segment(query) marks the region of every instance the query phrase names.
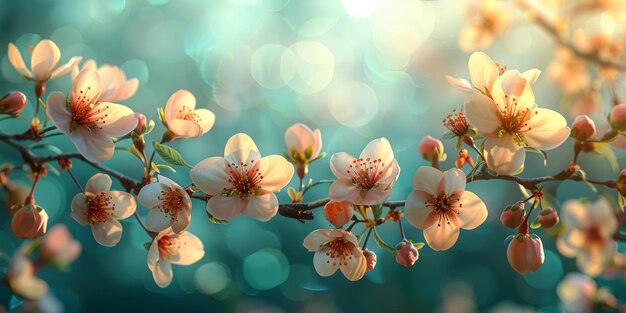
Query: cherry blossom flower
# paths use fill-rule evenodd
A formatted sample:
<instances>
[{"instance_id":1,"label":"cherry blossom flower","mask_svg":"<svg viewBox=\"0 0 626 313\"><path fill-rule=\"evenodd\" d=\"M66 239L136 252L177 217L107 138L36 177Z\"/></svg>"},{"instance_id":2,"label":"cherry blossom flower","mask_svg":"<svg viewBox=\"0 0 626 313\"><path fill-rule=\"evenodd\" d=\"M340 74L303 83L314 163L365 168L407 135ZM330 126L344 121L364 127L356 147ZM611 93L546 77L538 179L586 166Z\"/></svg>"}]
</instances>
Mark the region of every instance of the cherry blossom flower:
<instances>
[{"instance_id":1,"label":"cherry blossom flower","mask_svg":"<svg viewBox=\"0 0 626 313\"><path fill-rule=\"evenodd\" d=\"M46 233L48 220L48 213L41 207L34 204L24 204L13 215L11 225L12 230L15 236L19 238L28 238L30 239L38 237Z\"/></svg>"},{"instance_id":2,"label":"cherry blossom flower","mask_svg":"<svg viewBox=\"0 0 626 313\"><path fill-rule=\"evenodd\" d=\"M473 1L468 8L466 14L468 20L461 30L458 41L459 47L465 51L470 51L478 49L483 49L491 46L496 36L504 32L509 26L511 22L511 15L505 10L499 1L491 0L480 0L478 1Z\"/></svg>"},{"instance_id":3,"label":"cherry blossom flower","mask_svg":"<svg viewBox=\"0 0 626 313\"><path fill-rule=\"evenodd\" d=\"M82 249L81 243L73 239L66 226L62 224L58 224L53 227L50 230L43 240L42 242L40 256L45 260L59 266L64 267L68 265L78 258Z\"/></svg>"},{"instance_id":4,"label":"cherry blossom flower","mask_svg":"<svg viewBox=\"0 0 626 313\"><path fill-rule=\"evenodd\" d=\"M528 234L518 233L509 243L507 250L507 259L512 268L521 275L522 275L528 272L533 272L540 268L544 262L545 258L544 251L541 239L537 236Z\"/></svg>"},{"instance_id":5,"label":"cherry blossom flower","mask_svg":"<svg viewBox=\"0 0 626 313\"><path fill-rule=\"evenodd\" d=\"M334 154L330 160L330 166L331 170L337 179L330 187L330 198L339 201L348 201L357 205L373 205L385 202L391 196L392 188L400 173L400 168L395 158L389 142L384 138L380 138L370 142L361 153L358 159L344 152Z\"/></svg>"},{"instance_id":6,"label":"cherry blossom flower","mask_svg":"<svg viewBox=\"0 0 626 313\"><path fill-rule=\"evenodd\" d=\"M73 83L73 87L68 104L64 95L58 92L52 93L47 100L47 114L56 125L59 130L70 138L80 153L91 162L102 162L112 158L115 148L111 138L123 136L130 132L136 127L137 123L132 110L125 106L108 102L99 102L98 100L101 89L101 81L98 72L90 69L85 69L79 73Z\"/></svg>"},{"instance_id":7,"label":"cherry blossom flower","mask_svg":"<svg viewBox=\"0 0 626 313\"><path fill-rule=\"evenodd\" d=\"M161 231L169 227L176 233L180 234L186 230L190 223L192 203L188 194L183 188L173 181L159 174L158 181L144 186L140 191L137 197L137 201L142 205L150 209L149 213L146 220L146 226L150 231L157 232Z\"/></svg>"},{"instance_id":8,"label":"cherry blossom flower","mask_svg":"<svg viewBox=\"0 0 626 313\"><path fill-rule=\"evenodd\" d=\"M578 273L570 273L557 285L557 294L561 301L563 308L569 313L585 313L594 312L595 307L613 307L616 301L615 297L605 288L599 288L593 279L585 275Z\"/></svg>"},{"instance_id":9,"label":"cherry blossom flower","mask_svg":"<svg viewBox=\"0 0 626 313\"><path fill-rule=\"evenodd\" d=\"M319 275L325 277L333 275L339 269L348 280L352 281L356 281L362 278L366 271L367 267L367 260L359 246L357 238L350 232L340 229L329 230L323 229L312 231L304 240L303 246L311 252L315 252L313 261L314 267Z\"/></svg>"},{"instance_id":10,"label":"cherry blossom flower","mask_svg":"<svg viewBox=\"0 0 626 313\"><path fill-rule=\"evenodd\" d=\"M285 143L288 150L288 155L297 167L299 177L302 178L308 173L308 164L312 161L319 157L322 145L321 133L319 129L312 131L307 125L300 123L296 123L287 129L285 133Z\"/></svg>"},{"instance_id":11,"label":"cherry blossom flower","mask_svg":"<svg viewBox=\"0 0 626 313\"><path fill-rule=\"evenodd\" d=\"M489 168L499 174L513 174L523 169L525 158L525 147L530 147L542 150L549 150L557 147L563 143L569 135L569 130L565 118L553 110L537 108L534 95L528 80L515 70L506 72L495 81L492 90L492 98L479 94L470 95L464 104L464 111L471 124L487 137L484 144L486 162Z\"/></svg>"},{"instance_id":12,"label":"cherry blossom flower","mask_svg":"<svg viewBox=\"0 0 626 313\"><path fill-rule=\"evenodd\" d=\"M67 63L57 67L61 56L59 49L55 43L50 40L45 39L37 43L32 50L31 55L31 69L27 68L19 51L13 43L10 43L8 47L8 57L11 64L21 75L27 79L42 82L68 74L74 65L79 63L82 57L72 57Z\"/></svg>"},{"instance_id":13,"label":"cherry blossom flower","mask_svg":"<svg viewBox=\"0 0 626 313\"><path fill-rule=\"evenodd\" d=\"M562 207L562 221L565 226L565 231L558 238L557 243L557 247L560 253L568 257L576 257L578 267L586 274L592 276L597 276L602 273L605 266L611 259L615 251L615 243L612 237L618 226L618 223L609 202L604 198L600 198L594 202L585 204L579 201L573 200L569 200L564 203Z\"/></svg>"},{"instance_id":14,"label":"cherry blossom flower","mask_svg":"<svg viewBox=\"0 0 626 313\"><path fill-rule=\"evenodd\" d=\"M461 78L456 78L446 75L445 77L449 84L461 91L471 94L479 92L489 97L491 97L493 85L498 78L500 76L504 74L507 68L494 62L487 54L480 52L473 52L468 61L468 66L471 83L465 79ZM535 83L541 73L541 71L535 68L526 71L520 74L524 78L532 85Z\"/></svg>"},{"instance_id":15,"label":"cherry blossom flower","mask_svg":"<svg viewBox=\"0 0 626 313\"><path fill-rule=\"evenodd\" d=\"M21 92L14 91L9 93L0 98L0 114L8 114L15 115L19 114L23 111L26 106L27 102L26 96Z\"/></svg>"},{"instance_id":16,"label":"cherry blossom flower","mask_svg":"<svg viewBox=\"0 0 626 313\"><path fill-rule=\"evenodd\" d=\"M27 300L36 300L44 296L48 291L48 284L43 280L39 278L35 275L35 269L33 264L30 259L26 256L26 251L30 249L30 243L24 243L16 252L12 258L8 269L7 278L8 285L15 294Z\"/></svg>"},{"instance_id":17,"label":"cherry blossom flower","mask_svg":"<svg viewBox=\"0 0 626 313\"><path fill-rule=\"evenodd\" d=\"M118 219L125 219L131 216L135 212L136 206L135 200L130 193L119 191L111 191L112 180L108 175L99 173L90 178L85 187L85 192L77 195L73 198L71 205L71 216L82 226L90 225L95 239L99 244L109 247L115 246L120 240L122 235L123 229Z\"/></svg>"},{"instance_id":18,"label":"cherry blossom flower","mask_svg":"<svg viewBox=\"0 0 626 313\"><path fill-rule=\"evenodd\" d=\"M484 203L478 196L469 191L465 191L466 183L466 176L461 170L453 169L442 172L432 167L426 166L418 168L413 178L413 191L407 199L405 209L405 219L416 228L424 230L424 236L429 246L435 250L447 250L456 243L461 229L471 230L481 225L486 219L488 212Z\"/></svg>"},{"instance_id":19,"label":"cherry blossom flower","mask_svg":"<svg viewBox=\"0 0 626 313\"><path fill-rule=\"evenodd\" d=\"M224 157L210 157L197 164L190 172L191 179L198 188L207 194L212 196L207 202L206 208L208 213L219 219L229 219L243 214L261 221L266 221L272 218L278 212L278 201L275 193L287 185L294 174L294 167L284 157L277 155L271 155L263 158L253 140L246 134L240 133L231 137L225 145Z\"/></svg>"},{"instance_id":20,"label":"cherry blossom flower","mask_svg":"<svg viewBox=\"0 0 626 313\"><path fill-rule=\"evenodd\" d=\"M83 65L80 70L77 62L71 72L72 81L77 77L81 70L89 69L97 71L101 81L101 90L98 99L99 102L115 102L127 100L135 94L140 83L136 77L127 81L125 73L123 70L116 66L105 64L98 67L95 60L89 59Z\"/></svg>"},{"instance_id":21,"label":"cherry blossom flower","mask_svg":"<svg viewBox=\"0 0 626 313\"><path fill-rule=\"evenodd\" d=\"M196 109L196 99L188 90L179 90L170 96L166 104L163 116L165 124L169 131L172 138L167 138L170 140L177 138L196 138L208 132L213 126L215 121L215 114L207 109Z\"/></svg>"},{"instance_id":22,"label":"cherry blossom flower","mask_svg":"<svg viewBox=\"0 0 626 313\"><path fill-rule=\"evenodd\" d=\"M159 233L154 239L149 249L147 257L147 264L152 273L155 283L162 288L169 286L173 278L172 264L185 265L190 265L201 259L204 255L204 248L200 239L194 235L188 232L183 232L181 235L174 233L169 227Z\"/></svg>"}]
</instances>

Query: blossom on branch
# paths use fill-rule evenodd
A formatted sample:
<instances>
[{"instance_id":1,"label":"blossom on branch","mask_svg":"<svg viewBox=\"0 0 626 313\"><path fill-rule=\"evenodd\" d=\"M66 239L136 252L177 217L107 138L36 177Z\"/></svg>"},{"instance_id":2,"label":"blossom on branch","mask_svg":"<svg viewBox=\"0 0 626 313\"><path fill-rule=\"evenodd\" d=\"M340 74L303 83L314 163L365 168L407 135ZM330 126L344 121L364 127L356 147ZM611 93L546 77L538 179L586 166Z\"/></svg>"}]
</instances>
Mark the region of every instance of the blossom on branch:
<instances>
[{"instance_id":1,"label":"blossom on branch","mask_svg":"<svg viewBox=\"0 0 626 313\"><path fill-rule=\"evenodd\" d=\"M99 173L90 178L85 187L85 192L77 195L73 198L71 205L71 216L82 226L90 225L95 239L99 244L109 247L115 246L120 240L122 235L123 229L118 219L125 219L131 216L135 212L136 206L136 202L132 195L126 192L118 191L111 191L112 180L108 175Z\"/></svg>"},{"instance_id":2,"label":"blossom on branch","mask_svg":"<svg viewBox=\"0 0 626 313\"><path fill-rule=\"evenodd\" d=\"M11 64L21 75L27 79L42 82L62 76L70 73L72 67L79 63L82 58L77 56L73 57L66 63L57 67L61 57L59 49L55 43L50 40L45 39L40 41L32 48L31 55L30 69L26 67L22 56L16 46L11 42L8 47L8 59Z\"/></svg>"},{"instance_id":3,"label":"blossom on branch","mask_svg":"<svg viewBox=\"0 0 626 313\"><path fill-rule=\"evenodd\" d=\"M185 231L189 225L191 220L191 209L192 205L191 200L188 194L179 184L159 174L158 181L147 185L142 188L137 197L137 201L142 205L150 209L149 213L146 220L146 226L150 231L157 232L161 231L171 226L173 232L179 234Z\"/></svg>"},{"instance_id":4,"label":"blossom on branch","mask_svg":"<svg viewBox=\"0 0 626 313\"><path fill-rule=\"evenodd\" d=\"M73 83L72 91L68 103L65 96L59 92L51 93L47 100L47 114L61 132L68 136L82 155L91 162L102 162L112 158L115 148L111 137L118 137L126 135L136 127L137 123L132 110L125 106L108 102L102 102L98 101L101 90L101 80L97 71L86 69L79 73Z\"/></svg>"},{"instance_id":5,"label":"blossom on branch","mask_svg":"<svg viewBox=\"0 0 626 313\"><path fill-rule=\"evenodd\" d=\"M442 172L432 167L424 166L416 170L413 180L413 191L407 199L405 207L405 218L410 224L419 229L423 229L426 241L433 250L447 250L455 244L462 228L468 230L478 227L486 220L488 213L486 206L480 198L470 191L465 191L466 183L466 176L461 170L453 169Z\"/></svg>"},{"instance_id":6,"label":"blossom on branch","mask_svg":"<svg viewBox=\"0 0 626 313\"><path fill-rule=\"evenodd\" d=\"M207 202L206 209L208 213L219 219L229 219L243 214L261 221L267 221L277 214L279 203L275 193L287 185L294 174L294 167L284 157L277 155L272 155L261 158L261 154L253 140L246 134L240 133L231 137L226 144L223 157L210 157L195 165L190 172L191 179L196 187L211 197Z\"/></svg>"},{"instance_id":7,"label":"blossom on branch","mask_svg":"<svg viewBox=\"0 0 626 313\"><path fill-rule=\"evenodd\" d=\"M147 259L147 264L152 273L153 278L156 284L162 288L169 286L173 278L172 264L185 265L190 265L201 259L204 255L204 248L201 240L194 235L188 232L183 232L181 235L174 233L169 227L159 233L153 240L148 252Z\"/></svg>"},{"instance_id":8,"label":"blossom on branch","mask_svg":"<svg viewBox=\"0 0 626 313\"><path fill-rule=\"evenodd\" d=\"M315 252L313 262L316 272L320 275L325 277L333 275L339 268L347 280L356 281L362 278L366 271L367 267L367 260L359 246L358 240L353 234L342 229L326 230L328 229L321 229L311 232L304 240L303 246L311 252Z\"/></svg>"},{"instance_id":9,"label":"blossom on branch","mask_svg":"<svg viewBox=\"0 0 626 313\"><path fill-rule=\"evenodd\" d=\"M361 153L359 158L355 158L349 154L344 152L336 153L330 158L330 169L338 179L331 184L329 193L331 198L338 201L348 201L356 205L373 205L382 203L388 200L392 193L392 187L396 181L400 172L400 168L394 157L389 141L383 137L370 142Z\"/></svg>"},{"instance_id":10,"label":"blossom on branch","mask_svg":"<svg viewBox=\"0 0 626 313\"><path fill-rule=\"evenodd\" d=\"M297 166L297 171L298 175L302 180L308 171L308 164L317 159L320 155L322 143L321 133L319 129L312 131L307 125L300 123L296 123L287 129L285 133L285 144L288 150L289 159Z\"/></svg>"},{"instance_id":11,"label":"blossom on branch","mask_svg":"<svg viewBox=\"0 0 626 313\"><path fill-rule=\"evenodd\" d=\"M170 96L167 102L163 113L162 120L170 132L166 135L171 138L163 138L169 141L178 138L196 138L208 132L213 126L215 121L215 114L207 109L196 109L196 98L188 90L179 90Z\"/></svg>"},{"instance_id":12,"label":"blossom on branch","mask_svg":"<svg viewBox=\"0 0 626 313\"><path fill-rule=\"evenodd\" d=\"M95 60L89 58L83 65L81 69L77 62L73 67L71 73L72 81L83 69L89 69L97 71L101 80L101 90L97 101L104 102L115 102L127 100L135 94L139 86L139 82L137 78L127 79L124 71L116 66L105 64L98 67Z\"/></svg>"},{"instance_id":13,"label":"blossom on branch","mask_svg":"<svg viewBox=\"0 0 626 313\"><path fill-rule=\"evenodd\" d=\"M83 246L78 241L73 239L72 236L65 225L61 224L53 226L43 240L41 247L40 257L46 261L52 263L57 266L63 267L67 266L79 257Z\"/></svg>"}]
</instances>

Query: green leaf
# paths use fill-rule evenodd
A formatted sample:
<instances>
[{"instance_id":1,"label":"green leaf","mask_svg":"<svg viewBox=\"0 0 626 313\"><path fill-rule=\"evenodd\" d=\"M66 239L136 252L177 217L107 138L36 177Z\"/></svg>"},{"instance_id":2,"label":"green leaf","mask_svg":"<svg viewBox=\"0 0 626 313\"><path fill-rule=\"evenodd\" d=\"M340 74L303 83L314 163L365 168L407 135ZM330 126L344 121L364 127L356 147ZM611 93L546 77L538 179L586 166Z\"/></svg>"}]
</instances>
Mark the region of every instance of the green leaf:
<instances>
[{"instance_id":1,"label":"green leaf","mask_svg":"<svg viewBox=\"0 0 626 313\"><path fill-rule=\"evenodd\" d=\"M216 218L209 213L207 211L207 214L209 218L210 221L215 224L228 224L230 223L226 220L221 220Z\"/></svg>"},{"instance_id":2,"label":"green leaf","mask_svg":"<svg viewBox=\"0 0 626 313\"><path fill-rule=\"evenodd\" d=\"M618 201L621 212L623 213L625 209L626 201L622 195L618 192L617 191L618 197Z\"/></svg>"},{"instance_id":3,"label":"green leaf","mask_svg":"<svg viewBox=\"0 0 626 313\"><path fill-rule=\"evenodd\" d=\"M135 156L141 161L143 162L143 155L137 149L133 144L130 148L130 152Z\"/></svg>"},{"instance_id":4,"label":"green leaf","mask_svg":"<svg viewBox=\"0 0 626 313\"><path fill-rule=\"evenodd\" d=\"M547 154L545 151L541 150L531 147L525 147L525 149L526 151L535 153L540 155L543 157L544 165L545 167L547 164Z\"/></svg>"},{"instance_id":5,"label":"green leaf","mask_svg":"<svg viewBox=\"0 0 626 313\"><path fill-rule=\"evenodd\" d=\"M160 169L165 169L170 171L176 173L176 170L170 166L165 164L155 164L156 167ZM153 163L154 165L154 162Z\"/></svg>"},{"instance_id":6,"label":"green leaf","mask_svg":"<svg viewBox=\"0 0 626 313\"><path fill-rule=\"evenodd\" d=\"M164 111L162 107L158 107L160 108L157 108L158 115L160 120L165 127L167 127L167 123L165 117Z\"/></svg>"},{"instance_id":7,"label":"green leaf","mask_svg":"<svg viewBox=\"0 0 626 313\"><path fill-rule=\"evenodd\" d=\"M160 173L160 169L158 168L154 162L153 162L149 165L151 165L151 167L156 173Z\"/></svg>"},{"instance_id":8,"label":"green leaf","mask_svg":"<svg viewBox=\"0 0 626 313\"><path fill-rule=\"evenodd\" d=\"M383 210L383 206L380 204L376 205L371 206L373 215L375 220L379 219L382 215Z\"/></svg>"},{"instance_id":9,"label":"green leaf","mask_svg":"<svg viewBox=\"0 0 626 313\"><path fill-rule=\"evenodd\" d=\"M175 165L191 167L184 159L178 151L173 148L159 143L153 140L153 146L155 150L164 161L172 165Z\"/></svg>"},{"instance_id":10,"label":"green leaf","mask_svg":"<svg viewBox=\"0 0 626 313\"><path fill-rule=\"evenodd\" d=\"M377 245L384 250L393 254L395 253L395 249L384 242L379 236L376 230L376 228L374 228L373 231L374 235L374 239Z\"/></svg>"},{"instance_id":11,"label":"green leaf","mask_svg":"<svg viewBox=\"0 0 626 313\"><path fill-rule=\"evenodd\" d=\"M416 249L420 250L421 249L425 246L425 243L421 242L415 242L417 243L413 243L413 245Z\"/></svg>"},{"instance_id":12,"label":"green leaf","mask_svg":"<svg viewBox=\"0 0 626 313\"><path fill-rule=\"evenodd\" d=\"M537 229L541 227L541 225L538 218L534 220L530 226L531 229Z\"/></svg>"}]
</instances>

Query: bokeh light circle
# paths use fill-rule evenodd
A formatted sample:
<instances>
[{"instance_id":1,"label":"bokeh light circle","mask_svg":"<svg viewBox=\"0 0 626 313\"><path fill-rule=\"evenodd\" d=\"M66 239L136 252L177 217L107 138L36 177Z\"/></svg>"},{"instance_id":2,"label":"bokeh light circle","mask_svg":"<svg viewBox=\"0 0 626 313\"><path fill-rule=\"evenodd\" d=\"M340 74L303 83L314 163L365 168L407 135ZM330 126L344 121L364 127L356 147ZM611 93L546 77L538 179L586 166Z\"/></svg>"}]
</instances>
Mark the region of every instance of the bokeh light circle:
<instances>
[{"instance_id":1,"label":"bokeh light circle","mask_svg":"<svg viewBox=\"0 0 626 313\"><path fill-rule=\"evenodd\" d=\"M268 44L261 47L255 51L251 58L250 65L250 72L257 83L262 86L269 89L276 89L284 86L285 84L280 74L281 58L287 47L276 44Z\"/></svg>"},{"instance_id":2,"label":"bokeh light circle","mask_svg":"<svg viewBox=\"0 0 626 313\"><path fill-rule=\"evenodd\" d=\"M212 295L216 294L228 287L231 281L231 275L228 266L219 262L209 262L198 267L195 272L193 278L197 290L205 294Z\"/></svg>"},{"instance_id":3,"label":"bokeh light circle","mask_svg":"<svg viewBox=\"0 0 626 313\"><path fill-rule=\"evenodd\" d=\"M335 62L333 53L323 44L319 42L309 41L300 41L295 43L285 50L281 58L281 76L288 86L294 90L302 94L314 94L323 90L331 81L334 75L334 70Z\"/></svg>"},{"instance_id":4,"label":"bokeh light circle","mask_svg":"<svg viewBox=\"0 0 626 313\"><path fill-rule=\"evenodd\" d=\"M379 108L378 98L374 90L366 84L361 82L342 82L333 86L329 92L328 103L330 111L334 118L343 125L354 128L364 126L374 119L377 113Z\"/></svg>"},{"instance_id":5,"label":"bokeh light circle","mask_svg":"<svg viewBox=\"0 0 626 313\"><path fill-rule=\"evenodd\" d=\"M285 282L289 274L289 263L287 258L281 251L274 249L262 249L250 255L244 259L243 266L243 273L247 283L254 288L260 290L266 290L277 286Z\"/></svg>"}]
</instances>

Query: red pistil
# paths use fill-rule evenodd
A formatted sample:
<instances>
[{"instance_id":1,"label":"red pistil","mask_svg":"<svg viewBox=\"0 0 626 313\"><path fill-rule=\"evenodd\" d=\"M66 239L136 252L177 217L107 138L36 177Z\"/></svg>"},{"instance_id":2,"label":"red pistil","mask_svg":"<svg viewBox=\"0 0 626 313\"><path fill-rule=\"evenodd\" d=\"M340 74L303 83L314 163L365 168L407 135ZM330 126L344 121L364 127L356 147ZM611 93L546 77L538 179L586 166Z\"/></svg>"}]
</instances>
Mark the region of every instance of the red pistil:
<instances>
[{"instance_id":1,"label":"red pistil","mask_svg":"<svg viewBox=\"0 0 626 313\"><path fill-rule=\"evenodd\" d=\"M352 176L352 182L358 187L363 190L369 190L378 186L378 181L383 173L383 170L385 166L381 159L373 159L369 158L362 159L364 158L354 159L346 172Z\"/></svg>"},{"instance_id":2,"label":"red pistil","mask_svg":"<svg viewBox=\"0 0 626 313\"><path fill-rule=\"evenodd\" d=\"M347 266L348 260L352 259L353 254L352 251L354 246L351 242L345 241L342 237L334 240L327 243L326 245L329 249L325 254L330 258L326 262L330 265L332 260L332 266Z\"/></svg>"},{"instance_id":3,"label":"red pistil","mask_svg":"<svg viewBox=\"0 0 626 313\"><path fill-rule=\"evenodd\" d=\"M106 222L112 216L115 209L115 204L111 202L112 197L108 195L103 192L99 192L92 198L87 198L87 204L88 208L86 212L89 224L93 225L93 224Z\"/></svg>"}]
</instances>

